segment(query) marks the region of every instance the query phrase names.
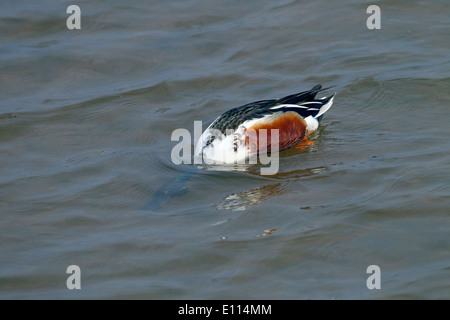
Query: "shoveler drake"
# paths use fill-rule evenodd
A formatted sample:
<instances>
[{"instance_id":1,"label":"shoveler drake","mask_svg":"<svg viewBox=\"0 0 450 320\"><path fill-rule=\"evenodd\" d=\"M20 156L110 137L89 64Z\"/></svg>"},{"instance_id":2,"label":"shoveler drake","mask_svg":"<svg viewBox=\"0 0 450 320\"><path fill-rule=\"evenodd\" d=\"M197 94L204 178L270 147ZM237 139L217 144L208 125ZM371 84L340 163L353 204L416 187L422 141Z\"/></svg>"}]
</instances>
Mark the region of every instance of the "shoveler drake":
<instances>
[{"instance_id":1,"label":"shoveler drake","mask_svg":"<svg viewBox=\"0 0 450 320\"><path fill-rule=\"evenodd\" d=\"M335 95L316 99L316 94L330 88L323 88L320 84L315 86L310 90L291 95L278 99L256 101L227 111L213 121L203 133L196 145L195 156L200 157L210 163L230 164L243 163L249 158L262 152L269 152L280 151L295 146L318 128L324 114L332 105ZM272 129L278 129L278 146L271 144L271 137ZM267 129L265 137L261 135L261 129ZM257 139L252 139L252 133L256 132ZM266 143L260 139L267 138Z\"/></svg>"}]
</instances>

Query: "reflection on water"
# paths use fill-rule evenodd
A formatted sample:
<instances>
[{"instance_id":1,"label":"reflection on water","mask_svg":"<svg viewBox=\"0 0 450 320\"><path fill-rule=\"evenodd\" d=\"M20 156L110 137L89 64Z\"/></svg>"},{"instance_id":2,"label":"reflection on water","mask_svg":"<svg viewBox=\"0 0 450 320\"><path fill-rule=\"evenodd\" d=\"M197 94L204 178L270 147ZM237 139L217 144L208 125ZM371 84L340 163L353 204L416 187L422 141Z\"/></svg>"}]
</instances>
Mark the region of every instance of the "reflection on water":
<instances>
[{"instance_id":1,"label":"reflection on water","mask_svg":"<svg viewBox=\"0 0 450 320\"><path fill-rule=\"evenodd\" d=\"M195 179L197 174L196 170L201 170L215 172L241 172L257 176L261 176L261 168L265 166L260 163L255 164L213 165L197 165L193 167L187 167L185 172L178 173L176 177L170 181L166 182L156 190L152 197L152 200L141 209L146 210L150 210L157 211L169 205L173 200L184 196L189 193L189 181ZM227 195L224 199L215 205L216 209L220 210L245 211L251 206L260 204L266 200L289 190L287 182L277 182ZM284 180L295 179L320 173L326 171L326 167L317 167L306 169L297 169L286 172L278 172L274 174L263 176L269 180ZM275 161L282 161L282 159L295 155L299 155L307 153L313 150L314 142L310 140L306 139L292 149L291 153L280 152L280 157ZM161 167L166 166L161 161L157 161Z\"/></svg>"},{"instance_id":2,"label":"reflection on water","mask_svg":"<svg viewBox=\"0 0 450 320\"><path fill-rule=\"evenodd\" d=\"M270 235L274 232L280 229L278 228L274 228L270 229L264 230L264 232L260 234L256 235L256 237L262 237Z\"/></svg>"},{"instance_id":3,"label":"reflection on water","mask_svg":"<svg viewBox=\"0 0 450 320\"><path fill-rule=\"evenodd\" d=\"M219 210L245 211L251 206L258 205L271 198L291 190L289 187L289 178L297 178L314 175L326 171L326 167L318 167L315 168L299 170L295 170L288 172L282 172L270 177L273 179L282 180L287 180L284 182L273 183L236 193L229 194L221 201L214 206ZM257 175L258 173L253 170L248 170L249 173ZM296 188L301 188L297 183Z\"/></svg>"},{"instance_id":4,"label":"reflection on water","mask_svg":"<svg viewBox=\"0 0 450 320\"><path fill-rule=\"evenodd\" d=\"M217 210L221 210L225 209L235 211L242 211L247 210L250 206L257 205L266 200L283 192L284 192L282 183L277 183L275 184L271 184L249 190L246 190L239 193L234 193L227 196L220 202L216 206Z\"/></svg>"}]
</instances>

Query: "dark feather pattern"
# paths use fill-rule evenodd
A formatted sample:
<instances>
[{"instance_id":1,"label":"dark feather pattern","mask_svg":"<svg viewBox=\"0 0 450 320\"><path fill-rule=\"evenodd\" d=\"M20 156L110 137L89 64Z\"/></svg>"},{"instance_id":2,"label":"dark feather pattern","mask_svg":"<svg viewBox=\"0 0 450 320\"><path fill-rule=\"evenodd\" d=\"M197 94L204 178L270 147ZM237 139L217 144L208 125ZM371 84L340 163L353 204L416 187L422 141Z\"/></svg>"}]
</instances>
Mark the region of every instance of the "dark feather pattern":
<instances>
[{"instance_id":1,"label":"dark feather pattern","mask_svg":"<svg viewBox=\"0 0 450 320\"><path fill-rule=\"evenodd\" d=\"M250 103L229 110L224 113L217 119L213 122L210 128L219 130L225 134L227 129L231 129L235 130L245 121L257 118L261 118L267 115L277 112L281 112L294 111L304 118L308 116L314 116L318 114L320 108L330 100L333 96L328 97L322 100L316 100L315 97L318 92L330 89L325 87L324 90L320 84L315 86L310 90L287 96L279 99L263 100ZM298 105L306 102L312 102L305 105L305 107L283 107L274 109L270 109L283 104Z\"/></svg>"}]
</instances>

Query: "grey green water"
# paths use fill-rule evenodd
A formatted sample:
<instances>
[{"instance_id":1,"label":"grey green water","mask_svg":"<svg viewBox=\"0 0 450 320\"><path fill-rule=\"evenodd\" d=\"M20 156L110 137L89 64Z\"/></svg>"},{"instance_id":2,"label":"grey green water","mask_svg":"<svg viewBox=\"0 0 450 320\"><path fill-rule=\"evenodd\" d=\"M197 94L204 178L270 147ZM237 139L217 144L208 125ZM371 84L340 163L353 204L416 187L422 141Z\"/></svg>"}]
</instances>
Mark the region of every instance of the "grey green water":
<instances>
[{"instance_id":1,"label":"grey green water","mask_svg":"<svg viewBox=\"0 0 450 320\"><path fill-rule=\"evenodd\" d=\"M369 30L366 25L368 4L363 1L217 1L195 0L153 1L1 1L0 10L0 299L14 299L446 299L450 299L450 180L449 135L450 75L449 1L376 1L381 10L381 30ZM282 151L277 175L263 177L256 166L244 171L205 170L192 165L173 165L171 133L178 128L193 130L194 120L203 120L205 126L225 110L256 100L277 98L311 88L318 82L338 93L333 106L324 117L320 130L311 137L309 147ZM81 30L66 29L66 8L73 3L81 7ZM67 266L78 265L81 270L81 290L67 290ZM368 290L366 268L377 264L381 271L381 289Z\"/></svg>"}]
</instances>

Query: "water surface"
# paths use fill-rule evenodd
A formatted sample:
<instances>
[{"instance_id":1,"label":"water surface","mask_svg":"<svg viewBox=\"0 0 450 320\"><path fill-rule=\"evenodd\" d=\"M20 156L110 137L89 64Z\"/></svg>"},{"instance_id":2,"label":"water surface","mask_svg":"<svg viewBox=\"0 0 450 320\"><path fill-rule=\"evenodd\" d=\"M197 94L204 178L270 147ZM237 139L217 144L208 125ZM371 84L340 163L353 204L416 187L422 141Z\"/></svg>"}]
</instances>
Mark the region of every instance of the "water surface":
<instances>
[{"instance_id":1,"label":"water surface","mask_svg":"<svg viewBox=\"0 0 450 320\"><path fill-rule=\"evenodd\" d=\"M318 299L450 299L449 210L449 79L448 1L381 1L381 30L367 30L367 5L358 1L180 1L78 1L82 15L81 30L66 30L68 1L7 1L0 3L0 230L0 299ZM321 128L310 138L311 145L281 152L280 171L274 176L261 176L258 165L243 171L206 170L192 165L173 165L169 154L176 143L170 137L177 127L193 131L194 120L202 120L205 127L225 110L256 100L277 98L311 88L318 83L331 87L337 94L334 105L323 118ZM66 289L66 267L75 264L82 270L82 290ZM381 270L381 290L367 290L367 266L378 265Z\"/></svg>"}]
</instances>

